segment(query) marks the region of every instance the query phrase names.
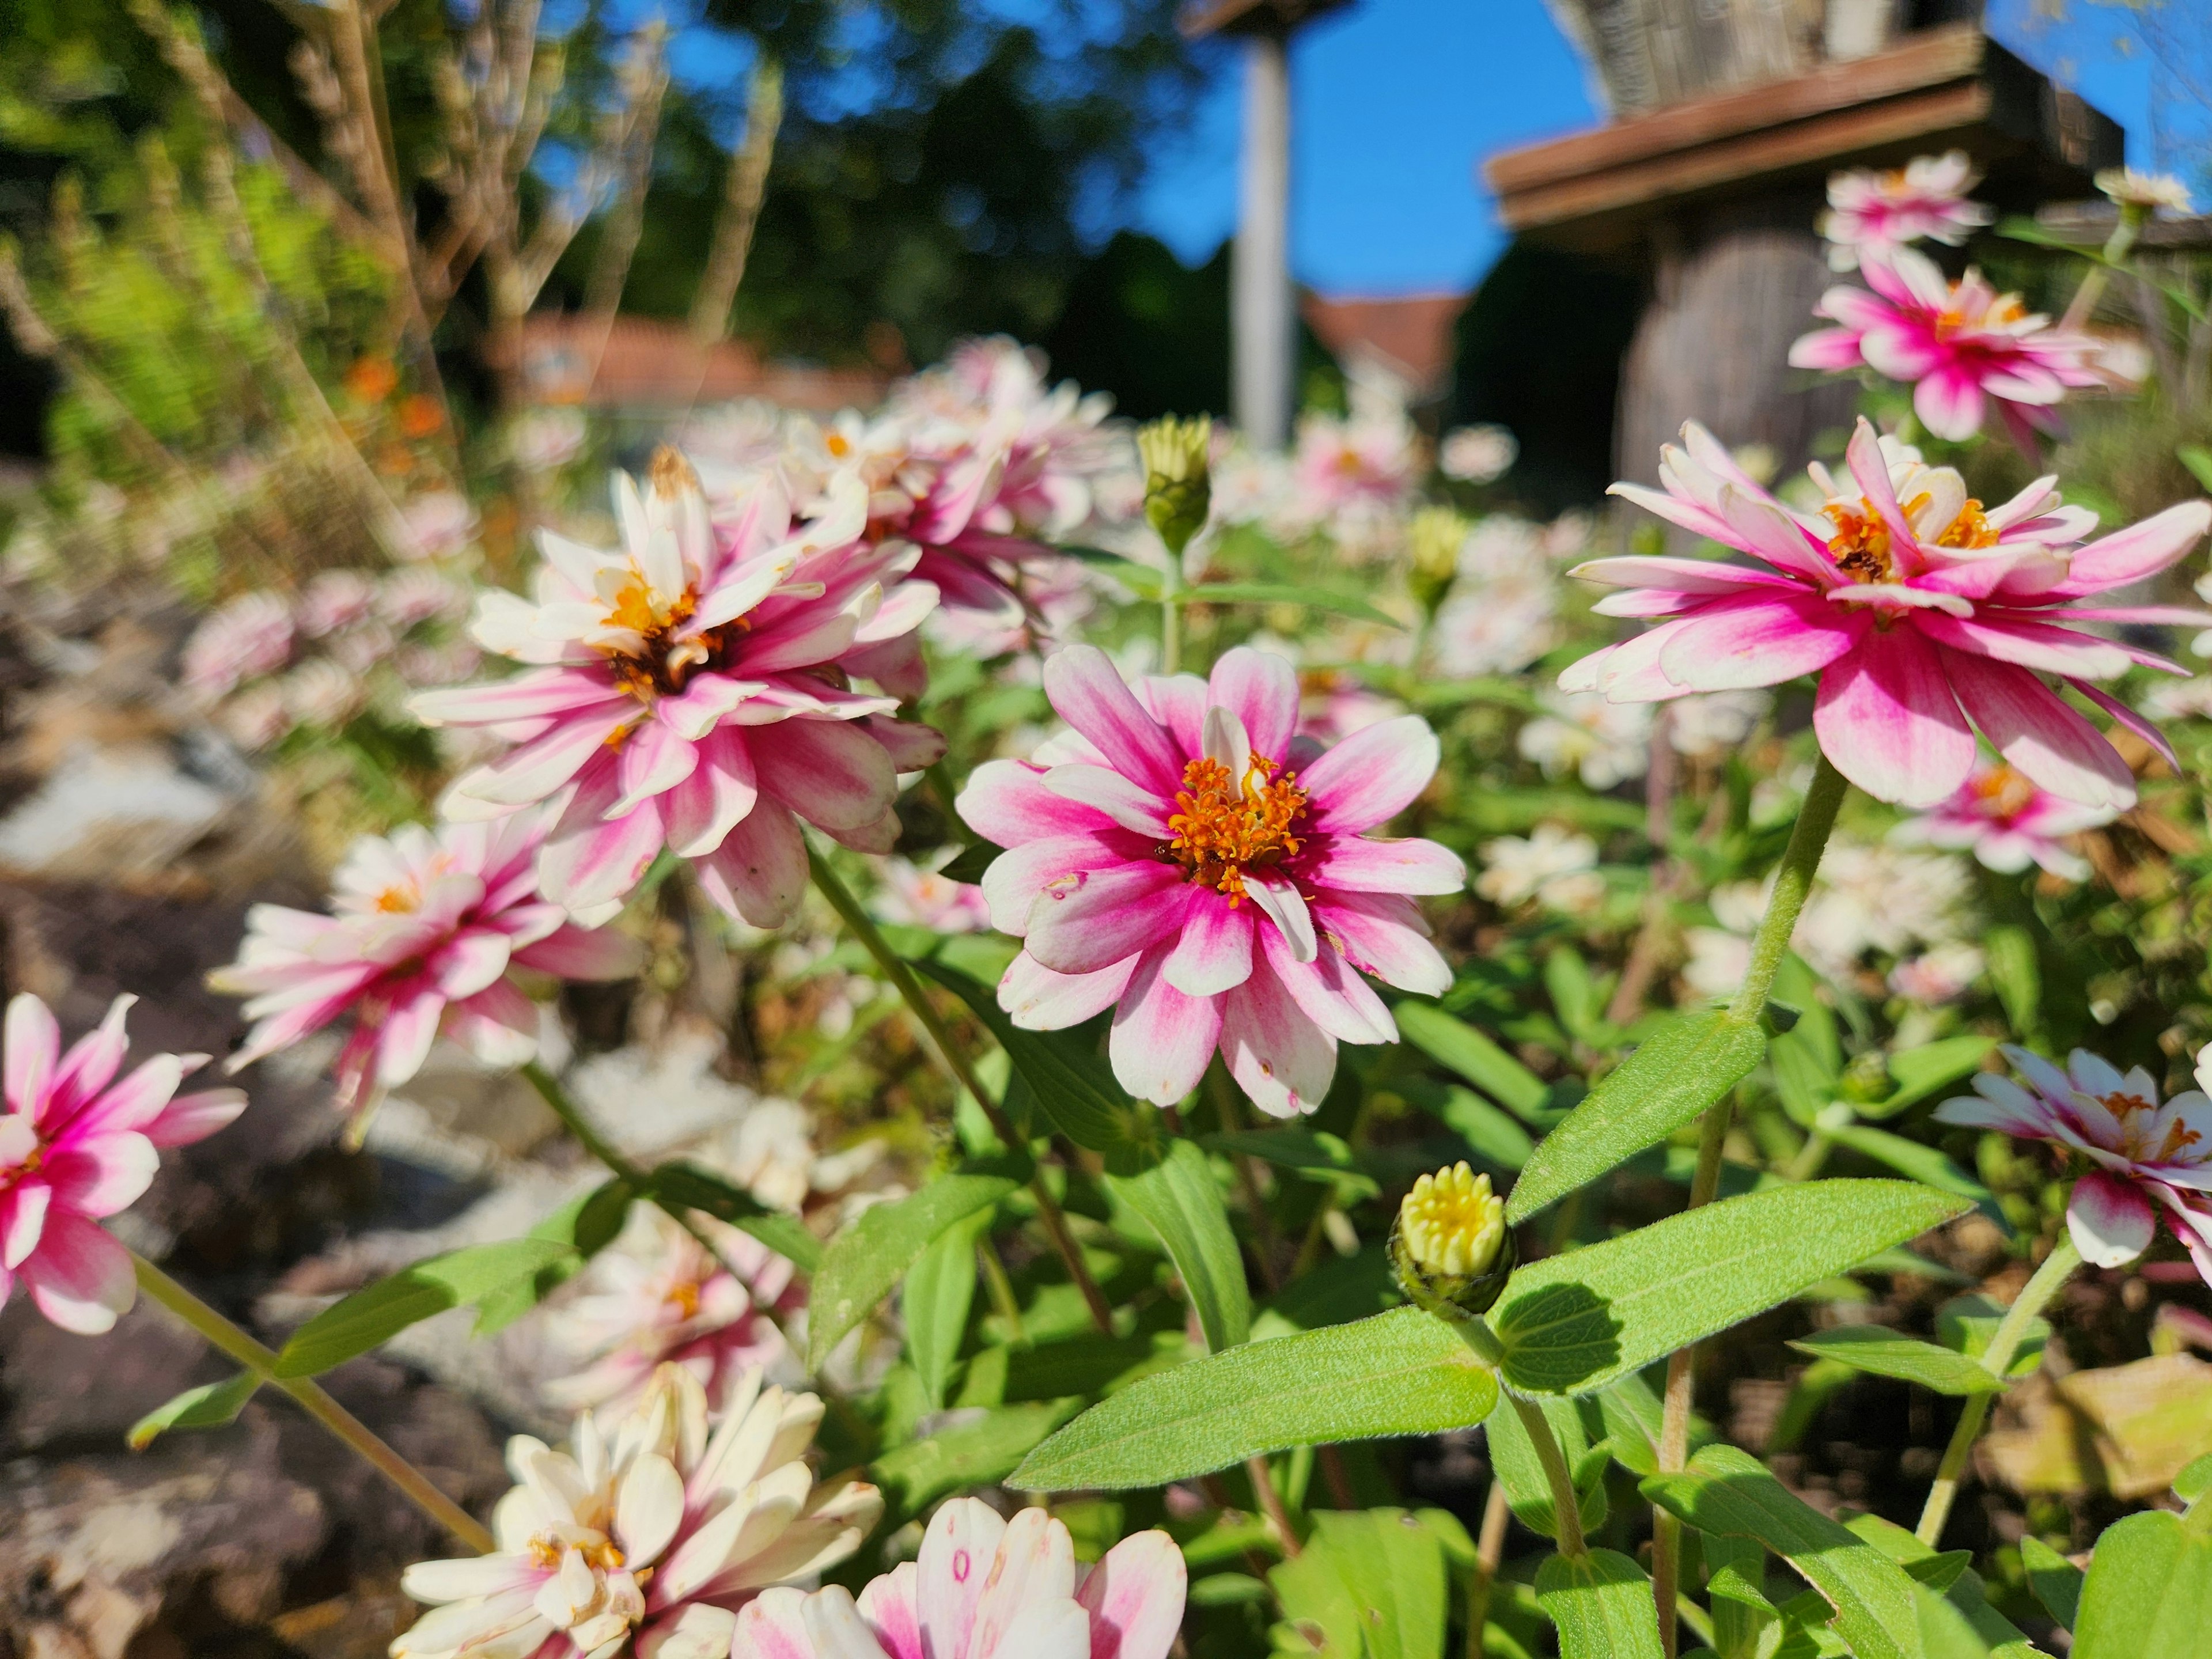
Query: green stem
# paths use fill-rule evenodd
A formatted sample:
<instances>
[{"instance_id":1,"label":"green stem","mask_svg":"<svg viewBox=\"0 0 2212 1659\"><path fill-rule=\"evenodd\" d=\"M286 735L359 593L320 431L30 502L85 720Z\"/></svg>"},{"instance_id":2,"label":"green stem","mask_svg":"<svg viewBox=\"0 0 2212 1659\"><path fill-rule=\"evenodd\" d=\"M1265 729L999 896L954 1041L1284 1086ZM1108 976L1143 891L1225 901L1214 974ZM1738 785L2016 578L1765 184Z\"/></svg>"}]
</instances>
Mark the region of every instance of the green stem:
<instances>
[{"instance_id":1,"label":"green stem","mask_svg":"<svg viewBox=\"0 0 2212 1659\"><path fill-rule=\"evenodd\" d=\"M275 1371L276 1355L134 1250L132 1259L138 1285L149 1297L268 1386L286 1394L321 1425L378 1470L427 1515L477 1553L490 1553L497 1547L492 1534L338 1403L314 1379L279 1377Z\"/></svg>"},{"instance_id":2,"label":"green stem","mask_svg":"<svg viewBox=\"0 0 2212 1659\"><path fill-rule=\"evenodd\" d=\"M1578 1559L1587 1553L1582 1528L1578 1498L1561 1448L1540 1405L1505 1389L1501 1377L1499 1387L1519 1416L1534 1447L1552 1492L1555 1520L1555 1537L1562 1554ZM1444 1321L1479 1358L1495 1370L1502 1360L1504 1349L1482 1317L1440 1310L1437 1305L1416 1297L1432 1314Z\"/></svg>"},{"instance_id":3,"label":"green stem","mask_svg":"<svg viewBox=\"0 0 2212 1659\"><path fill-rule=\"evenodd\" d=\"M522 1066L522 1074L586 1152L630 1187L637 1194L648 1197L700 1245L720 1268L750 1292L750 1280L730 1261L687 1212L660 1199L654 1192L652 1173L627 1157L593 1125L557 1081L538 1061L533 1060Z\"/></svg>"},{"instance_id":4,"label":"green stem","mask_svg":"<svg viewBox=\"0 0 2212 1659\"><path fill-rule=\"evenodd\" d=\"M2056 1245L2005 1314L1978 1363L1997 1378L2004 1380L2031 1322L2051 1300L2082 1260L2069 1232L2062 1232ZM1940 1539L1994 1395L1983 1393L1969 1396L1942 1458L1917 1529L1917 1538L1932 1547Z\"/></svg>"},{"instance_id":5,"label":"green stem","mask_svg":"<svg viewBox=\"0 0 2212 1659\"><path fill-rule=\"evenodd\" d=\"M1161 672L1170 676L1179 672L1181 651L1181 552L1170 550L1162 587Z\"/></svg>"},{"instance_id":6,"label":"green stem","mask_svg":"<svg viewBox=\"0 0 2212 1659\"><path fill-rule=\"evenodd\" d=\"M1745 981L1723 1018L1739 1025L1759 1020L1850 784L1823 751L1775 877L1770 904L1753 941ZM1697 1348L1692 1344L1669 1355L1657 1463L1662 1472L1678 1472L1686 1465ZM1671 1659L1678 1649L1677 1606L1681 1539L1680 1522L1662 1510L1654 1515L1653 1584L1663 1651ZM1693 1210L1711 1202L1717 1191L1723 1153L1734 1109L1733 1093L1706 1110L1701 1120L1698 1158L1686 1207Z\"/></svg>"},{"instance_id":7,"label":"green stem","mask_svg":"<svg viewBox=\"0 0 2212 1659\"><path fill-rule=\"evenodd\" d=\"M894 952L871 917L819 854L809 847L810 870L815 886L898 992L929 1039L941 1063L984 1112L1000 1141L1012 1152L1025 1144L983 1083L925 992L909 964ZM1112 1310L1084 1261L1062 1212L1039 1171L1030 1182L1041 1220L1056 1251L1083 1297L1096 1327L1103 1334L1112 1334Z\"/></svg>"},{"instance_id":8,"label":"green stem","mask_svg":"<svg viewBox=\"0 0 2212 1659\"><path fill-rule=\"evenodd\" d=\"M1018 1347L1027 1346L1018 1303L1006 1268L992 1240L987 1236L977 1240L977 1253L988 1294L996 1312L1006 1324L1010 1345Z\"/></svg>"},{"instance_id":9,"label":"green stem","mask_svg":"<svg viewBox=\"0 0 2212 1659\"><path fill-rule=\"evenodd\" d=\"M1493 1469L1476 1541L1476 1559L1468 1580L1467 1659L1481 1659L1485 1650L1483 1640L1493 1588L1501 1563L1510 1512L1506 1494Z\"/></svg>"}]
</instances>

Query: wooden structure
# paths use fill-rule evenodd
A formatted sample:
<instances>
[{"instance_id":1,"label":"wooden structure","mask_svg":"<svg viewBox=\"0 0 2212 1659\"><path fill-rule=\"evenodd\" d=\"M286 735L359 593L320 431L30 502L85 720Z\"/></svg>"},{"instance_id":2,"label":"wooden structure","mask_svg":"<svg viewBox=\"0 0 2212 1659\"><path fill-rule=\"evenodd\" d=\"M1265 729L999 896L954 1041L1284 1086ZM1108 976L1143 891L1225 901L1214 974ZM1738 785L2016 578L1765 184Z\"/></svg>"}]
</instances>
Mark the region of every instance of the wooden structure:
<instances>
[{"instance_id":1,"label":"wooden structure","mask_svg":"<svg viewBox=\"0 0 2212 1659\"><path fill-rule=\"evenodd\" d=\"M1225 33L1246 42L1245 88L1237 231L1231 263L1232 409L1236 422L1262 449L1280 448L1287 438L1295 388L1296 321L1289 265L1290 94L1287 48L1295 28L1346 3L1348 0L1198 0L1185 11L1180 27L1189 39Z\"/></svg>"},{"instance_id":2,"label":"wooden structure","mask_svg":"<svg viewBox=\"0 0 2212 1659\"><path fill-rule=\"evenodd\" d=\"M1763 443L1785 468L1802 462L1815 435L1848 420L1856 391L1845 381L1808 386L1785 363L1789 343L1815 324L1810 310L1833 276L1814 229L1828 173L1843 167L1895 167L1913 155L1964 149L1988 175L1978 195L2012 210L2091 192L2093 171L2122 161L2122 133L2113 123L1964 22L1890 38L1860 56L1632 113L1591 131L1492 156L1483 167L1505 224L1523 238L1636 265L1647 275L1650 298L1623 367L1615 431L1617 462L1624 477L1652 477L1659 447L1689 417L1702 420L1729 444ZM1664 9L1673 0L1603 0L1611 8ZM1558 0L1558 6L1600 10L1600 0ZM1828 0L1829 19L1863 9Z\"/></svg>"}]
</instances>

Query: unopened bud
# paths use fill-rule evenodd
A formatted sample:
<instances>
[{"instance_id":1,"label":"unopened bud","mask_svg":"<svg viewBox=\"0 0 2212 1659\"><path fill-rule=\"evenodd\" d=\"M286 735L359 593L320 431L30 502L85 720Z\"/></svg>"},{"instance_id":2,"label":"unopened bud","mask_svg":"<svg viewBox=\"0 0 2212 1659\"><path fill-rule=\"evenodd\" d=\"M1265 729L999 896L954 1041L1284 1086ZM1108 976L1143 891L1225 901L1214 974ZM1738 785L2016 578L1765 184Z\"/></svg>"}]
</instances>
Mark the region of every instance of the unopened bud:
<instances>
[{"instance_id":1,"label":"unopened bud","mask_svg":"<svg viewBox=\"0 0 2212 1659\"><path fill-rule=\"evenodd\" d=\"M1431 507L1414 514L1407 527L1412 566L1410 581L1417 599L1427 611L1433 613L1457 576L1460 555L1470 528L1468 521L1449 507Z\"/></svg>"},{"instance_id":2,"label":"unopened bud","mask_svg":"<svg viewBox=\"0 0 2212 1659\"><path fill-rule=\"evenodd\" d=\"M702 489L698 475L686 457L672 446L663 445L655 451L650 464L649 482L653 493L667 499L697 492Z\"/></svg>"},{"instance_id":3,"label":"unopened bud","mask_svg":"<svg viewBox=\"0 0 2212 1659\"><path fill-rule=\"evenodd\" d=\"M1136 439L1146 476L1146 517L1173 554L1179 555L1206 523L1210 509L1210 418L1166 416L1139 428Z\"/></svg>"},{"instance_id":4,"label":"unopened bud","mask_svg":"<svg viewBox=\"0 0 2212 1659\"><path fill-rule=\"evenodd\" d=\"M1420 1176L1401 1205L1389 1240L1390 1264L1401 1288L1412 1301L1442 1316L1479 1315L1489 1309L1502 1291L1515 1261L1512 1237L1505 1222L1504 1200L1493 1194L1487 1174L1476 1175L1464 1161L1450 1168Z\"/></svg>"}]
</instances>

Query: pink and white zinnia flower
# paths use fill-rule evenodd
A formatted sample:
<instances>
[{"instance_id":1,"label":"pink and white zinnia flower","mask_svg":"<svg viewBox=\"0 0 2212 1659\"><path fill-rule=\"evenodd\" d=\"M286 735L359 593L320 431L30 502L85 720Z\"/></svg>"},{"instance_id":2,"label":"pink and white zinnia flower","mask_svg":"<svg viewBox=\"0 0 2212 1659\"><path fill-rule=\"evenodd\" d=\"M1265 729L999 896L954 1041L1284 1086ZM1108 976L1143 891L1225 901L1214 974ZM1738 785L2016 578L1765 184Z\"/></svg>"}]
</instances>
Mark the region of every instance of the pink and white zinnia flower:
<instances>
[{"instance_id":1,"label":"pink and white zinnia flower","mask_svg":"<svg viewBox=\"0 0 2212 1659\"><path fill-rule=\"evenodd\" d=\"M1953 283L1929 258L1909 248L1868 250L1862 266L1870 289L1838 286L1826 292L1814 312L1839 325L1808 333L1792 344L1788 361L1794 367L1834 371L1867 367L1893 380L1914 386L1914 412L1933 434L1961 442L1978 432L1991 404L2023 452L2036 454L2036 434L2057 428L2051 410L2070 390L2103 384L2094 367L2099 343L2053 327L2045 315L2029 313L2017 295L2000 295L1975 270Z\"/></svg>"},{"instance_id":2,"label":"pink and white zinnia flower","mask_svg":"<svg viewBox=\"0 0 2212 1659\"><path fill-rule=\"evenodd\" d=\"M213 989L248 997L245 1014L257 1023L228 1066L233 1073L351 1013L354 1026L336 1062L340 1109L364 1112L383 1091L414 1078L441 1032L491 1065L518 1066L536 1054L538 1012L512 976L518 969L576 980L616 979L635 970L638 948L623 935L576 927L562 907L539 898L533 868L544 833L545 813L532 811L493 823L400 827L391 837L362 836L333 877L332 915L264 903L252 908L238 961L209 975Z\"/></svg>"},{"instance_id":3,"label":"pink and white zinnia flower","mask_svg":"<svg viewBox=\"0 0 2212 1659\"><path fill-rule=\"evenodd\" d=\"M1624 702L1662 701L1690 693L1775 685L1810 672L1821 677L1813 722L1824 750L1848 778L1877 798L1916 807L1935 806L1964 784L1977 759L1975 728L2022 775L2069 802L2118 811L2136 798L2131 772L2105 737L2039 678L2053 675L2170 757L2158 730L2095 685L2138 664L2181 675L2179 665L2133 647L2075 630L2083 622L2202 625L2199 613L2164 606L2082 606L2073 602L2144 580L2178 562L2212 526L2212 503L2185 502L2086 546L2074 547L2094 517L2061 506L2047 477L1991 512L1967 496L1958 474L1884 445L1863 419L1848 450L1852 497L1835 496L1820 514L1796 514L1771 498L1703 428L1686 426L1683 447L1662 451L1661 491L1623 482L1612 489L1662 518L1761 561L1759 566L1704 559L1633 556L1591 561L1574 574L1629 590L1599 601L1601 613L1657 620L1657 627L1582 659L1561 675L1560 686Z\"/></svg>"},{"instance_id":4,"label":"pink and white zinnia flower","mask_svg":"<svg viewBox=\"0 0 2212 1659\"><path fill-rule=\"evenodd\" d=\"M449 818L491 820L549 799L560 803L538 865L541 890L586 923L610 920L663 847L696 862L706 890L728 912L761 927L778 926L795 911L808 872L799 817L861 850L887 852L896 839L896 773L925 766L943 751L936 732L889 720L898 698L851 690L852 678L895 673L915 662L911 636L938 598L933 586L906 579L919 554L905 543L864 544L865 494L855 478L833 480L824 516L795 528L780 483L764 477L716 523L690 466L671 449L657 457L648 494L619 474L614 489L623 550L603 553L545 532L534 601L496 590L482 596L472 632L487 649L533 666L506 682L418 694L410 707L429 725L483 726L517 746L457 780L444 802Z\"/></svg>"},{"instance_id":5,"label":"pink and white zinnia flower","mask_svg":"<svg viewBox=\"0 0 2212 1659\"><path fill-rule=\"evenodd\" d=\"M506 1461L518 1485L499 1503L492 1520L497 1550L479 1557L418 1563L402 1575L402 1590L434 1608L391 1646L392 1659L608 1659L636 1652L660 1659L728 1659L738 1611L766 1587L806 1577L850 1555L881 1516L881 1494L865 1482L817 1486L805 1457L823 1411L818 1397L763 1386L758 1371L745 1376L714 1417L699 1380L678 1366L663 1367L639 1406L616 1421L581 1416L566 1451L524 1435L509 1441Z\"/></svg>"},{"instance_id":6,"label":"pink and white zinnia flower","mask_svg":"<svg viewBox=\"0 0 2212 1659\"><path fill-rule=\"evenodd\" d=\"M2109 808L2084 806L2054 796L2007 764L1980 765L1955 793L1927 815L1902 823L1892 832L1892 840L1971 851L1984 867L2002 873L2018 873L2033 865L2069 881L2081 882L2091 873L2087 862L2064 844L2063 837L2112 822L2117 813Z\"/></svg>"},{"instance_id":7,"label":"pink and white zinnia flower","mask_svg":"<svg viewBox=\"0 0 2212 1659\"><path fill-rule=\"evenodd\" d=\"M1986 1073L1972 1079L1976 1096L1947 1100L1936 1113L1938 1121L2049 1141L2085 1158L2094 1166L2076 1181L2068 1207L2069 1231L2085 1259L2101 1267L2118 1267L2140 1256L2151 1243L2160 1212L2209 1285L2212 1283L2212 1050L2199 1056L2195 1088L2160 1104L2158 1086L2142 1066L2124 1074L2100 1057L2076 1048L2065 1069L2023 1049L2008 1045L2002 1051L2029 1086Z\"/></svg>"},{"instance_id":8,"label":"pink and white zinnia flower","mask_svg":"<svg viewBox=\"0 0 2212 1659\"><path fill-rule=\"evenodd\" d=\"M1411 895L1457 892L1466 878L1459 857L1433 842L1366 837L1418 797L1438 764L1437 740L1417 716L1380 721L1329 750L1297 737L1300 699L1295 672L1284 659L1242 647L1223 654L1207 682L1193 676L1145 678L1133 690L1097 647L1072 646L1047 662L1044 688L1073 732L1048 743L1032 763L991 762L976 769L957 805L977 832L1008 849L983 875L994 927L1026 942L999 988L999 1000L1019 1026L1057 1030L1116 1007L1109 1049L1116 1078L1133 1096L1171 1106L1195 1087L1217 1047L1239 1085L1267 1113L1286 1116L1316 1109L1334 1076L1337 1043L1395 1042L1395 1019L1360 974L1421 994L1443 991L1451 976Z\"/></svg>"},{"instance_id":9,"label":"pink and white zinnia flower","mask_svg":"<svg viewBox=\"0 0 2212 1659\"><path fill-rule=\"evenodd\" d=\"M919 1558L868 1583L857 1600L840 1586L808 1595L790 1588L769 1590L738 1613L732 1652L744 1659L1166 1659L1180 1628L1187 1593L1187 1570L1179 1549L1165 1532L1152 1529L1121 1540L1088 1572L1079 1572L1066 1526L1039 1509L1023 1509L1009 1522L977 1498L956 1498L940 1506L924 1534Z\"/></svg>"},{"instance_id":10,"label":"pink and white zinnia flower","mask_svg":"<svg viewBox=\"0 0 2212 1659\"><path fill-rule=\"evenodd\" d=\"M20 1278L44 1316L65 1330L88 1334L104 1333L132 1305L137 1282L130 1253L96 1223L128 1207L147 1189L159 1165L159 1148L197 1142L226 1126L245 1109L246 1097L235 1088L175 1097L181 1077L205 1062L206 1055L154 1055L117 1082L127 1046L124 1021L136 997L117 997L102 1024L63 1053L57 1021L42 1000L24 992L9 1002L0 1042L6 1111L0 1113L0 1304L4 1304Z\"/></svg>"},{"instance_id":11,"label":"pink and white zinnia flower","mask_svg":"<svg viewBox=\"0 0 2212 1659\"><path fill-rule=\"evenodd\" d=\"M1954 150L1939 156L1917 156L1903 168L1883 171L1854 169L1832 173L1827 185L1828 210L1820 217L1820 232L1829 243L1829 265L1838 272L1856 269L1866 252L1892 249L1924 239L1959 246L1972 231L1992 222L1993 210L1965 198L1980 177L1964 151Z\"/></svg>"}]
</instances>

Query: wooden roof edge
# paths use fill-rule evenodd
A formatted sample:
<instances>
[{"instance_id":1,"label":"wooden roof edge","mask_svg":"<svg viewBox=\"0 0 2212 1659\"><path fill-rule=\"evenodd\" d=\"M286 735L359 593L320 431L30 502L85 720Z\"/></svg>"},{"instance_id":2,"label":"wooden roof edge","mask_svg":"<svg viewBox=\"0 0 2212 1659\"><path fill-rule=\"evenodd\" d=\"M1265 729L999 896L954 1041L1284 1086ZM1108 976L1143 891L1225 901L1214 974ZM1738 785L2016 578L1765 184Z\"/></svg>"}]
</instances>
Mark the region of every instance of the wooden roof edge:
<instances>
[{"instance_id":1,"label":"wooden roof edge","mask_svg":"<svg viewBox=\"0 0 2212 1659\"><path fill-rule=\"evenodd\" d=\"M1587 173L1628 158L1640 160L1730 137L1973 77L1997 48L1977 25L1969 23L1923 31L1895 47L1849 63L1824 64L1800 76L1739 88L1490 156L1482 165L1486 181L1499 197Z\"/></svg>"}]
</instances>

